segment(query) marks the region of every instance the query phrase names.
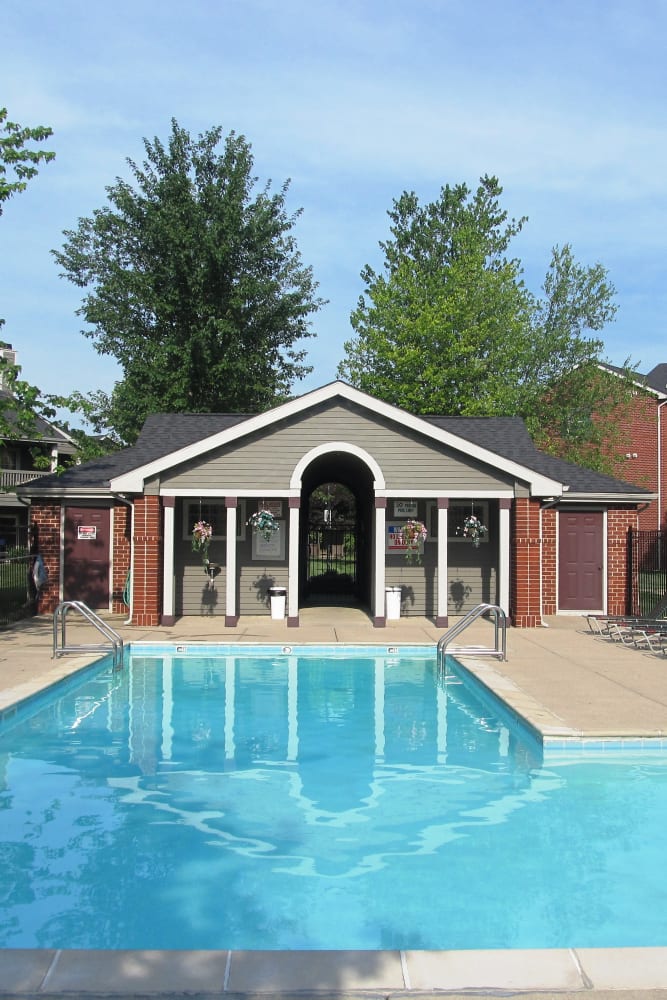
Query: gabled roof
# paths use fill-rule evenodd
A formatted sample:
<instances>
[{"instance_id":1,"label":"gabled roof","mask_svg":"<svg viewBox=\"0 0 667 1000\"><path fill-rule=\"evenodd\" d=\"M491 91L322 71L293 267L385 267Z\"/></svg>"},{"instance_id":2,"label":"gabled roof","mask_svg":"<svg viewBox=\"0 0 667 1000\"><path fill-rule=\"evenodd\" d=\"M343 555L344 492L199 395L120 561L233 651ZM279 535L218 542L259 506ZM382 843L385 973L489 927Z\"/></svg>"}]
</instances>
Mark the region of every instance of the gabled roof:
<instances>
[{"instance_id":1,"label":"gabled roof","mask_svg":"<svg viewBox=\"0 0 667 1000\"><path fill-rule=\"evenodd\" d=\"M148 417L136 444L132 447L68 470L64 474L43 476L20 488L22 494L28 496L88 493L141 493L147 478L274 424L278 421L302 414L324 402L341 398L397 424L400 429L408 428L529 483L534 496L566 496L570 499L584 495L616 499L627 498L638 500L650 498L646 490L591 471L545 454L536 449L522 420L517 417L466 417L434 416L418 417L374 398L338 380L261 414L153 414Z\"/></svg>"},{"instance_id":2,"label":"gabled roof","mask_svg":"<svg viewBox=\"0 0 667 1000\"><path fill-rule=\"evenodd\" d=\"M114 478L110 484L114 492L141 493L145 480L181 463L190 461L212 450L239 440L244 436L269 427L276 422L297 416L335 399L343 399L397 424L401 428L407 428L429 437L435 441L463 452L470 457L494 466L518 478L529 482L534 492L548 494L560 492L560 484L548 477L511 459L502 457L498 462L498 451L470 441L450 428L441 428L425 419L377 399L341 381L335 381L263 413L252 417L163 455Z\"/></svg>"},{"instance_id":3,"label":"gabled roof","mask_svg":"<svg viewBox=\"0 0 667 1000\"><path fill-rule=\"evenodd\" d=\"M52 445L57 445L59 451L65 454L73 454L78 450L75 441L67 433L51 424L44 418L37 414L32 414L32 431L16 431L16 438L11 438L17 442L42 443ZM16 413L9 404L2 414L8 425L15 425L17 421ZM12 395L5 391L0 391L0 398L8 402L13 400Z\"/></svg>"},{"instance_id":4,"label":"gabled roof","mask_svg":"<svg viewBox=\"0 0 667 1000\"><path fill-rule=\"evenodd\" d=\"M667 400L667 364L663 364L656 365L646 376L637 372L632 373L634 384L655 396L660 400ZM626 373L626 369L604 362L600 362L597 367L623 377Z\"/></svg>"}]
</instances>

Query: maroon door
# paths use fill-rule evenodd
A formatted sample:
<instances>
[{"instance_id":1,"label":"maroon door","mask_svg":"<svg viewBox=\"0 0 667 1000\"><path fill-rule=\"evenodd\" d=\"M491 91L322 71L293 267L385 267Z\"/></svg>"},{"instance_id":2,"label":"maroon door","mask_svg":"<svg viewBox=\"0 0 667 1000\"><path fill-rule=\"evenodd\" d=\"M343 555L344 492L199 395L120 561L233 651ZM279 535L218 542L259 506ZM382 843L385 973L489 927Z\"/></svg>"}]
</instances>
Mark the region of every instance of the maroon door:
<instances>
[{"instance_id":1,"label":"maroon door","mask_svg":"<svg viewBox=\"0 0 667 1000\"><path fill-rule=\"evenodd\" d=\"M64 600L80 600L93 609L109 609L110 545L110 510L105 508L67 507L65 513Z\"/></svg>"},{"instance_id":2,"label":"maroon door","mask_svg":"<svg viewBox=\"0 0 667 1000\"><path fill-rule=\"evenodd\" d=\"M599 512L559 512L559 611L603 611L603 513Z\"/></svg>"}]
</instances>

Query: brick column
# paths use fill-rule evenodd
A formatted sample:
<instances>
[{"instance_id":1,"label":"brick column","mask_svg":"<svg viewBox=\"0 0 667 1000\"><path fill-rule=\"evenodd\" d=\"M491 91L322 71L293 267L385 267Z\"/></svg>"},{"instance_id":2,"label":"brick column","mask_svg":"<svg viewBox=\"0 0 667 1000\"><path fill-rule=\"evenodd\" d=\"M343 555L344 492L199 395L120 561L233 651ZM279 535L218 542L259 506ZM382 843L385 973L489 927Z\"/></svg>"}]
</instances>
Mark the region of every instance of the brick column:
<instances>
[{"instance_id":1,"label":"brick column","mask_svg":"<svg viewBox=\"0 0 667 1000\"><path fill-rule=\"evenodd\" d=\"M162 609L162 548L163 542L161 505L159 496L139 496L134 503L133 543L134 547L132 626L159 626Z\"/></svg>"},{"instance_id":2,"label":"brick column","mask_svg":"<svg viewBox=\"0 0 667 1000\"><path fill-rule=\"evenodd\" d=\"M556 596L558 559L557 554L557 521L558 513L554 507L542 510L542 611L544 615L555 615L557 610Z\"/></svg>"},{"instance_id":3,"label":"brick column","mask_svg":"<svg viewBox=\"0 0 667 1000\"><path fill-rule=\"evenodd\" d=\"M636 529L638 524L638 514L636 510L620 509L609 509L607 513L607 614L612 615L622 615L628 612L629 585L628 572L628 528Z\"/></svg>"},{"instance_id":4,"label":"brick column","mask_svg":"<svg viewBox=\"0 0 667 1000\"><path fill-rule=\"evenodd\" d=\"M41 614L52 614L60 600L60 554L61 502L35 501L30 509L30 524L36 538L35 552L41 553L49 578L49 583L41 590L37 604L37 611Z\"/></svg>"},{"instance_id":5,"label":"brick column","mask_svg":"<svg viewBox=\"0 0 667 1000\"><path fill-rule=\"evenodd\" d=\"M540 593L540 550L541 546L539 516L540 502L524 498L519 498L514 501L513 511L512 572L510 598L510 616L515 627L534 627L541 624Z\"/></svg>"},{"instance_id":6,"label":"brick column","mask_svg":"<svg viewBox=\"0 0 667 1000\"><path fill-rule=\"evenodd\" d=\"M130 569L131 545L131 510L126 504L116 504L113 509L112 549L111 554L113 567L112 578L112 613L117 614L128 613L128 609L122 600L128 573Z\"/></svg>"}]
</instances>

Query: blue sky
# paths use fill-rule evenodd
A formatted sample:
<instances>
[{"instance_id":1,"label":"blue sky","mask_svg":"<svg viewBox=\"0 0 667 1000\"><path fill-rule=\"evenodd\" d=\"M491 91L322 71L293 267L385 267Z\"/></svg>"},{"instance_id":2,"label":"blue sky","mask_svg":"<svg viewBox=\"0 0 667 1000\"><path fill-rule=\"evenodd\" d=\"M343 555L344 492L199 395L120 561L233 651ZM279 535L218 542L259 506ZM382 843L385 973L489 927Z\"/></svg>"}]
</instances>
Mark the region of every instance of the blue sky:
<instances>
[{"instance_id":1,"label":"blue sky","mask_svg":"<svg viewBox=\"0 0 667 1000\"><path fill-rule=\"evenodd\" d=\"M348 317L363 289L360 268L380 261L378 242L388 235L387 210L403 190L415 190L424 202L434 198L444 184L475 183L482 174L496 174L504 188L502 203L511 216L530 218L514 246L532 291L539 292L554 246L570 242L579 263L603 263L617 291L618 319L603 331L607 359L619 365L629 356L644 372L667 359L664 324L667 307L667 59L667 3L663 0L378 0L187 0L57 0L3 0L0 105L8 107L10 120L53 127L56 158L23 193L6 203L0 222L0 314L6 321L3 335L18 351L24 377L47 392L109 390L119 373L113 360L97 355L76 314L83 293L60 276L50 251L63 245L63 232L105 203L105 186L128 173L126 158L143 159L142 137L167 139L172 117L195 136L216 125L243 133L251 143L259 182L291 180L289 208L304 208L295 233L304 262L312 265L327 306L313 318L317 338L305 342L314 372L295 392L332 381L351 331Z\"/></svg>"}]
</instances>

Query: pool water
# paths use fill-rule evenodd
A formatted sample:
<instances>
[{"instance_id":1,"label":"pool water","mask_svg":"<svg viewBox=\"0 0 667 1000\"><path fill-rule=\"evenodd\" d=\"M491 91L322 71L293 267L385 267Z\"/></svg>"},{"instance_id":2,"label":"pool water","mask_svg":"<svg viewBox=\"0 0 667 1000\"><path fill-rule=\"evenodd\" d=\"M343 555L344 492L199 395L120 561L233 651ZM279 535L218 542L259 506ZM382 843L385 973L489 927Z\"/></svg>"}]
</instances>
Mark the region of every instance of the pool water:
<instances>
[{"instance_id":1,"label":"pool water","mask_svg":"<svg viewBox=\"0 0 667 1000\"><path fill-rule=\"evenodd\" d=\"M667 769L664 756L639 751L590 755L556 752L543 759L540 749L453 661L439 680L433 651L414 648L399 656L378 650L331 653L234 652L223 656L133 652L126 669L114 673L108 664L63 687L60 696L35 701L0 728L0 947L135 949L416 949L594 947L667 945Z\"/></svg>"}]
</instances>

